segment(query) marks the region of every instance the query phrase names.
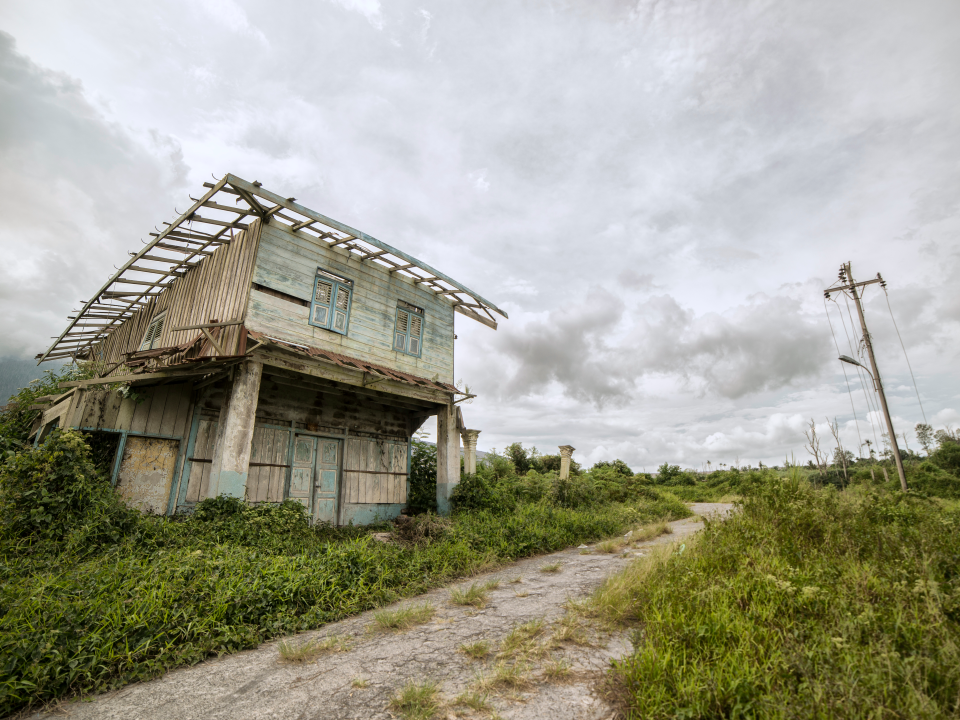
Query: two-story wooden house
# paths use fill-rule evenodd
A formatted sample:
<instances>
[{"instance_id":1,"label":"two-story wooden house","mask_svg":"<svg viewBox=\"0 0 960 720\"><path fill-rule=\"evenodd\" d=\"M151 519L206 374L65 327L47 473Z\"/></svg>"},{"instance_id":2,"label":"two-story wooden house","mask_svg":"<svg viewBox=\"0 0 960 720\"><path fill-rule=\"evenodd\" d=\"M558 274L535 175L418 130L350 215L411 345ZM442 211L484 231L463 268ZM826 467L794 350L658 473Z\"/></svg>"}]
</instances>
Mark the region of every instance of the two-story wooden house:
<instances>
[{"instance_id":1,"label":"two-story wooden house","mask_svg":"<svg viewBox=\"0 0 960 720\"><path fill-rule=\"evenodd\" d=\"M36 430L38 441L55 426L112 434L117 447L112 480L127 501L148 512L172 514L187 511L202 498L228 495L262 503L292 498L302 502L316 521L357 524L397 516L406 502L411 436L429 416L437 416L439 506L447 510L450 491L459 480L460 457L456 402L464 396L454 385L454 320L456 312L496 329L493 313L506 314L484 298L426 264L370 236L232 175L224 176L174 222L167 224L73 315L66 330L39 359L74 358L95 362L99 377L72 383L43 413Z\"/></svg>"}]
</instances>

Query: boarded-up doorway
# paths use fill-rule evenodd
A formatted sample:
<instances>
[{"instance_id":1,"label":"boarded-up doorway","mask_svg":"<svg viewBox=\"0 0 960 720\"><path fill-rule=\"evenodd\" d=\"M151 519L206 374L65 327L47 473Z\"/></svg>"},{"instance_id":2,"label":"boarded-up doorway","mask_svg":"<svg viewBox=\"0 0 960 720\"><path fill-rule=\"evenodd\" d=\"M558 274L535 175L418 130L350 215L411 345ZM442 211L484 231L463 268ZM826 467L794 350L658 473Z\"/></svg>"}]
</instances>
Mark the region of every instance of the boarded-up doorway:
<instances>
[{"instance_id":1,"label":"boarded-up doorway","mask_svg":"<svg viewBox=\"0 0 960 720\"><path fill-rule=\"evenodd\" d=\"M179 448L179 441L129 435L126 440L117 483L117 491L127 504L145 513L166 514Z\"/></svg>"}]
</instances>

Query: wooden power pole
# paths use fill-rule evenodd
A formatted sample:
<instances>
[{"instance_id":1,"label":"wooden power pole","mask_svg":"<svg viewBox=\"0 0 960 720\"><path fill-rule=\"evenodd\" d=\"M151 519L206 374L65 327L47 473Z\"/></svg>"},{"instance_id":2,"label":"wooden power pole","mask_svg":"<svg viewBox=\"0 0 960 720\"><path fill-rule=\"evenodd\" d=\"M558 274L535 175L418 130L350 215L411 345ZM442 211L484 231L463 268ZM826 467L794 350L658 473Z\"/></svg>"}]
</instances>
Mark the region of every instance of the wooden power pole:
<instances>
[{"instance_id":1,"label":"wooden power pole","mask_svg":"<svg viewBox=\"0 0 960 720\"><path fill-rule=\"evenodd\" d=\"M862 292L858 292L858 288L871 284L878 283L885 284L878 274L877 279L856 283L852 275L851 263L847 262L841 267L841 280L845 280L847 284L837 288L830 288L830 291L849 290L853 296L861 325L864 342L870 361L875 388L877 392L887 428L887 432L898 472L902 491L907 492L907 486L903 464L885 395L873 348L871 336L867 328L861 300Z\"/></svg>"}]
</instances>

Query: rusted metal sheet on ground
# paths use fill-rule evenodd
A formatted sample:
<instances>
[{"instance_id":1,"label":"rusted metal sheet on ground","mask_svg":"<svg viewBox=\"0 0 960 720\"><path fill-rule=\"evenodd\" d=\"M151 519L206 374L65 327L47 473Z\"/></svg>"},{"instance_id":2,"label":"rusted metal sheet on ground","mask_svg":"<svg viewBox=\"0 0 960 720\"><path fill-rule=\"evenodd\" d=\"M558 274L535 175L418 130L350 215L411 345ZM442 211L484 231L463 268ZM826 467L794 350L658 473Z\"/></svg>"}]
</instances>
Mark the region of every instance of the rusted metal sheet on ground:
<instances>
[{"instance_id":1,"label":"rusted metal sheet on ground","mask_svg":"<svg viewBox=\"0 0 960 720\"><path fill-rule=\"evenodd\" d=\"M166 514L179 448L179 441L175 440L134 436L127 437L117 483L117 491L127 504L145 513L158 514Z\"/></svg>"}]
</instances>

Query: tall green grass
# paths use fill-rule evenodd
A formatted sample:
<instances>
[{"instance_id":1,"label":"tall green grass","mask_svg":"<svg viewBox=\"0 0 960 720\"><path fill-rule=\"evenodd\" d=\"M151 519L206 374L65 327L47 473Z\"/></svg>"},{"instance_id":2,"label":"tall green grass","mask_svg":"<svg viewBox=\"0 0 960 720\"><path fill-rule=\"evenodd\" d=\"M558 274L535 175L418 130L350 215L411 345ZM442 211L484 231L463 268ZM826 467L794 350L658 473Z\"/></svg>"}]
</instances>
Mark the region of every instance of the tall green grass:
<instances>
[{"instance_id":1,"label":"tall green grass","mask_svg":"<svg viewBox=\"0 0 960 720\"><path fill-rule=\"evenodd\" d=\"M960 516L933 502L903 494L859 488L841 494L832 489L817 490L795 478L772 483L757 489L728 521L710 522L698 540L630 568L625 575L609 581L594 598L594 608L609 619L635 625L635 653L617 664L612 676L631 718L940 718L960 715L960 542L957 535Z\"/></svg>"},{"instance_id":2,"label":"tall green grass","mask_svg":"<svg viewBox=\"0 0 960 720\"><path fill-rule=\"evenodd\" d=\"M55 432L40 448L27 450L9 460L0 473L0 715L67 695L93 693L158 676L170 668L196 663L208 656L250 648L270 638L318 626L406 597L513 559L552 551L618 533L646 519L689 512L676 501L602 505L579 511L546 503L518 503L507 512L484 508L458 514L450 524L434 523L430 534L408 544L385 544L370 537L370 529L309 526L299 504L251 507L226 497L202 502L193 516L183 519L144 517L123 508L117 497L94 471L87 451L77 432Z\"/></svg>"}]
</instances>

